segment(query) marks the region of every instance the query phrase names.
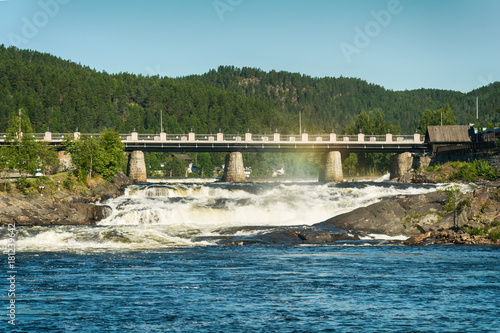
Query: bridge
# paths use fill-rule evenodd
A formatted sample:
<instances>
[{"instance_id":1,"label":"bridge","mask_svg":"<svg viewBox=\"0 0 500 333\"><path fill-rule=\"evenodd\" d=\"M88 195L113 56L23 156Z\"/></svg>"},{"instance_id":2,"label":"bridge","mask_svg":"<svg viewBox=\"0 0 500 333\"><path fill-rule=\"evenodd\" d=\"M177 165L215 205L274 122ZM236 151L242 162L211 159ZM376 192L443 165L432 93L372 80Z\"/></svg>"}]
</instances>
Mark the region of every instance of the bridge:
<instances>
[{"instance_id":1,"label":"bridge","mask_svg":"<svg viewBox=\"0 0 500 333\"><path fill-rule=\"evenodd\" d=\"M420 134L408 135L393 135L389 133L385 135L366 135L361 133L357 135L338 135L333 133L312 135L305 133L298 135L282 135L276 132L271 135L246 133L244 135L219 133L215 134L198 134L194 133L182 134L140 134L136 132L120 135L126 151L140 150L150 152L257 152L322 152L335 151L359 153L373 152L394 153L410 152L421 153L429 150L429 146L423 142ZM36 140L47 142L52 145L61 146L67 138L78 139L85 136L98 137L99 133L56 133L46 132L32 134ZM0 145L5 144L6 134L0 134Z\"/></svg>"},{"instance_id":2,"label":"bridge","mask_svg":"<svg viewBox=\"0 0 500 333\"><path fill-rule=\"evenodd\" d=\"M283 135L279 133L267 134L255 134L251 133L239 134L226 134L222 133L210 134L197 134L192 132L185 134L140 134L136 132L120 135L126 151L132 152L129 161L129 176L139 181L145 181L144 151L151 152L229 152L226 161L226 168L223 180L232 181L244 181L243 165L241 152L315 152L324 153L325 159L324 163L325 169L319 180L330 181L342 180L341 153L364 153L375 152L400 154L409 152L423 154L429 152L429 147L418 133L411 135L394 135L390 133L383 135L366 135L362 133L355 135L338 135L334 133L311 135L304 133L297 135ZM64 142L69 139L79 139L86 136L96 137L100 134L84 133L54 133L48 132L31 134L37 141L44 141L61 148ZM6 145L6 134L0 134L0 145Z\"/></svg>"}]
</instances>

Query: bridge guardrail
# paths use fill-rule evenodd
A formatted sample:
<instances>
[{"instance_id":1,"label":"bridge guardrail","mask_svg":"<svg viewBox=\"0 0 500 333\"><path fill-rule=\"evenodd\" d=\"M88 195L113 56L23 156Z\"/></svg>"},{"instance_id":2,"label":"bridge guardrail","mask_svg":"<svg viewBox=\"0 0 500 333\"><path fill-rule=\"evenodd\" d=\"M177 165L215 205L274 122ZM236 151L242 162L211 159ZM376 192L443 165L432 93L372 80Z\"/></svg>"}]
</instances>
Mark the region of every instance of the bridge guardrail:
<instances>
[{"instance_id":1,"label":"bridge guardrail","mask_svg":"<svg viewBox=\"0 0 500 333\"><path fill-rule=\"evenodd\" d=\"M358 140L358 136L356 135L342 135L337 137L337 141L352 142L357 142Z\"/></svg>"},{"instance_id":2,"label":"bridge guardrail","mask_svg":"<svg viewBox=\"0 0 500 333\"><path fill-rule=\"evenodd\" d=\"M224 134L223 137L224 141L244 141L244 135L238 134Z\"/></svg>"},{"instance_id":3,"label":"bridge guardrail","mask_svg":"<svg viewBox=\"0 0 500 333\"><path fill-rule=\"evenodd\" d=\"M273 135L263 134L252 134L252 141L263 142L273 141L274 138Z\"/></svg>"},{"instance_id":4,"label":"bridge guardrail","mask_svg":"<svg viewBox=\"0 0 500 333\"><path fill-rule=\"evenodd\" d=\"M52 133L52 140L55 141L63 141L68 138L74 138L74 134L72 133Z\"/></svg>"},{"instance_id":5,"label":"bridge guardrail","mask_svg":"<svg viewBox=\"0 0 500 333\"><path fill-rule=\"evenodd\" d=\"M403 142L407 143L412 142L422 144L424 138L420 136L412 135L344 135L320 133L321 134L305 134L301 135L287 134L283 135L274 133L268 134L253 134L249 133L239 134L225 134L221 133L213 134L197 134L193 133L183 134L169 134L165 133L157 134L139 134L134 132L127 134L119 134L122 141L127 142L141 141L146 142L167 142L171 141L182 142L207 142L211 141L216 142L248 142L247 137L253 142L323 142L334 142L338 143L345 142ZM100 133L48 133L35 133L31 134L37 140L42 141L63 142L66 138L85 137L99 137ZM6 133L0 133L0 142L4 142L6 138Z\"/></svg>"},{"instance_id":6,"label":"bridge guardrail","mask_svg":"<svg viewBox=\"0 0 500 333\"><path fill-rule=\"evenodd\" d=\"M375 141L376 142L385 142L387 138L386 135L368 135L366 136L365 137L365 141L371 142Z\"/></svg>"},{"instance_id":7,"label":"bridge guardrail","mask_svg":"<svg viewBox=\"0 0 500 333\"><path fill-rule=\"evenodd\" d=\"M411 135L397 135L395 141L412 142L414 141L414 137L413 135L409 136Z\"/></svg>"},{"instance_id":8,"label":"bridge guardrail","mask_svg":"<svg viewBox=\"0 0 500 333\"><path fill-rule=\"evenodd\" d=\"M100 134L98 133L79 133L80 138L81 137L86 137L84 136L96 138L100 136ZM74 136L74 134L66 134L69 135Z\"/></svg>"},{"instance_id":9,"label":"bridge guardrail","mask_svg":"<svg viewBox=\"0 0 500 333\"><path fill-rule=\"evenodd\" d=\"M211 137L215 142L216 137L215 135L205 134L196 134L195 136L195 140L198 141L209 141Z\"/></svg>"},{"instance_id":10,"label":"bridge guardrail","mask_svg":"<svg viewBox=\"0 0 500 333\"><path fill-rule=\"evenodd\" d=\"M300 141L301 139L299 135L295 135L291 134L292 135L281 135L280 138L281 141L287 141L285 142L294 141Z\"/></svg>"},{"instance_id":11,"label":"bridge guardrail","mask_svg":"<svg viewBox=\"0 0 500 333\"><path fill-rule=\"evenodd\" d=\"M184 135L176 134L167 134L166 136L166 140L169 141L180 141L182 136Z\"/></svg>"}]
</instances>

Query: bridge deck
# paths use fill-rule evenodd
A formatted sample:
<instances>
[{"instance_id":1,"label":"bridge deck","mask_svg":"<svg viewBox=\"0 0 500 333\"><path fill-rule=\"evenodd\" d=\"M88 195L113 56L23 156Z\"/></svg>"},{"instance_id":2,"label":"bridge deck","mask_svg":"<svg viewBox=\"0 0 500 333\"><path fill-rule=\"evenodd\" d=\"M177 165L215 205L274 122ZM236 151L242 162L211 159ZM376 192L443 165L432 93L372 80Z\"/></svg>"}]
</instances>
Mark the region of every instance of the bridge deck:
<instances>
[{"instance_id":1,"label":"bridge deck","mask_svg":"<svg viewBox=\"0 0 500 333\"><path fill-rule=\"evenodd\" d=\"M193 133L183 134L139 134L134 132L129 134L120 134L123 143L126 151L140 150L144 151L191 152L231 152L235 151L246 152L313 152L332 151L397 153L406 152L423 152L429 149L428 145L423 142L419 134L409 135L367 135L361 134L352 136L331 134L309 135L305 133L301 135L281 135L275 132L271 135L247 133L243 135L237 134L197 134ZM84 136L99 136L99 134L81 133L55 133L48 132L32 134L35 139L48 142L53 145L59 146L68 138L80 138ZM0 134L0 145L5 144L5 135Z\"/></svg>"}]
</instances>

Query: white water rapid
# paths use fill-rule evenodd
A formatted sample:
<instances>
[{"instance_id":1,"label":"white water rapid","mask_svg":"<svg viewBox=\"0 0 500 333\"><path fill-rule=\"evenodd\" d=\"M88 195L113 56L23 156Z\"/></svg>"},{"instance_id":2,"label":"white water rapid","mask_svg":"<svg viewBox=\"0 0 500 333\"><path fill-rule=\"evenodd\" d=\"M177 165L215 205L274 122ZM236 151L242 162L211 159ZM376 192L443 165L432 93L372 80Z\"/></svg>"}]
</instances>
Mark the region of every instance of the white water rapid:
<instances>
[{"instance_id":1,"label":"white water rapid","mask_svg":"<svg viewBox=\"0 0 500 333\"><path fill-rule=\"evenodd\" d=\"M397 185L384 182L358 183L332 183L328 184L308 183L243 183L235 184L206 182L201 181L194 183L175 182L129 186L124 196L101 203L112 208L111 215L94 226L68 226L20 228L17 237L17 247L19 251L66 251L89 252L93 251L154 249L169 247L203 246L215 244L214 237L225 235L246 235L265 231L263 227L311 225L362 206L366 206L387 197L419 194L434 191L436 187L421 186L415 187Z\"/></svg>"}]
</instances>

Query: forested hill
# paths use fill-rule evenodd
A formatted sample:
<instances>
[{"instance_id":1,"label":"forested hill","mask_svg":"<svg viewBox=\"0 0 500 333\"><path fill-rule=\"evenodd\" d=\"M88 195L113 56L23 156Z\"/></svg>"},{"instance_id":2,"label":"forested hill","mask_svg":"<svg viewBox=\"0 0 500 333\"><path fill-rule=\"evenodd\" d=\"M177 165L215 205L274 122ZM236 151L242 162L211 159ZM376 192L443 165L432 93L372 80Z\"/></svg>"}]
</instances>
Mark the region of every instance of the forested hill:
<instances>
[{"instance_id":1,"label":"forested hill","mask_svg":"<svg viewBox=\"0 0 500 333\"><path fill-rule=\"evenodd\" d=\"M199 82L239 93L241 95L263 100L287 113L296 114L301 111L305 119L327 131L333 126L337 132L353 121L354 117L363 110L369 112L379 109L389 123L399 126L404 133L414 132L425 109L437 110L449 103L455 114L458 124L467 124L475 122L476 96L479 96L480 121L484 126L488 122L500 122L499 107L500 81L466 94L450 90L424 89L408 91L395 91L387 90L380 86L355 78L314 78L296 73L270 71L266 72L252 68L236 68L232 66L221 66L216 70L212 70L205 74L186 77L186 81Z\"/></svg>"},{"instance_id":2,"label":"forested hill","mask_svg":"<svg viewBox=\"0 0 500 333\"><path fill-rule=\"evenodd\" d=\"M438 109L449 103L455 113L458 123L465 124L474 121L475 96L479 94L481 115L485 126L487 121L497 121L498 98L500 90L500 84L496 83L467 94L441 90L421 90L394 92L358 79L348 78L315 78L293 73L272 71L268 73L252 68L221 67L203 75L178 78L147 77L125 73L111 75L46 54L12 47L6 48L2 45L0 49L0 133L7 128L9 118L21 107L29 116L36 132L43 132L49 127L52 132L72 132L77 128L83 132L96 132L108 127L124 133L134 129L144 133L154 133L160 131L160 112L163 111L163 127L170 133L188 132L192 129L198 133L215 133L220 129L225 132L268 132L277 129L283 133L298 133L298 113L302 113L302 127L311 133L320 132L340 131L354 120L355 116L364 110L368 112L380 110L388 123L399 126L404 133L413 133L425 109Z\"/></svg>"}]
</instances>

